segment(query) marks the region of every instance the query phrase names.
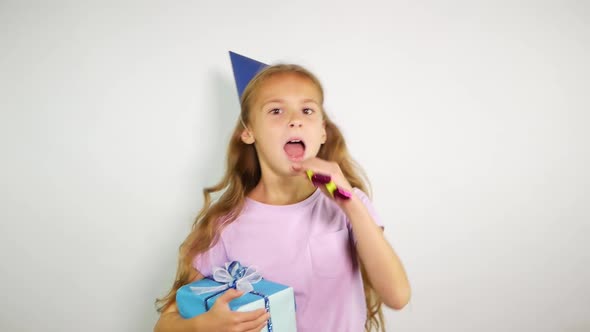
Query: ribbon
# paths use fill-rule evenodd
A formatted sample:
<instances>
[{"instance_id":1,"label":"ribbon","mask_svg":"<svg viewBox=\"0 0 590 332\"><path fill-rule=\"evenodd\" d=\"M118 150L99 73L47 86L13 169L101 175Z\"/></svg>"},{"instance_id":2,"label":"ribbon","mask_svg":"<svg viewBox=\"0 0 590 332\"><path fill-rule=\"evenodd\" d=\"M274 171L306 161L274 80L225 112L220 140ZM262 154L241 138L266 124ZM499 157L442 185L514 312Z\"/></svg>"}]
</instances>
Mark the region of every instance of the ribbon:
<instances>
[{"instance_id":1,"label":"ribbon","mask_svg":"<svg viewBox=\"0 0 590 332\"><path fill-rule=\"evenodd\" d=\"M233 288L247 293L254 290L252 284L258 283L263 277L258 273L254 267L244 267L237 261L225 263L225 268L215 267L213 273L213 280L223 285L218 286L204 287L190 286L191 290L196 294L199 295L212 292L224 291L230 288Z\"/></svg>"}]
</instances>

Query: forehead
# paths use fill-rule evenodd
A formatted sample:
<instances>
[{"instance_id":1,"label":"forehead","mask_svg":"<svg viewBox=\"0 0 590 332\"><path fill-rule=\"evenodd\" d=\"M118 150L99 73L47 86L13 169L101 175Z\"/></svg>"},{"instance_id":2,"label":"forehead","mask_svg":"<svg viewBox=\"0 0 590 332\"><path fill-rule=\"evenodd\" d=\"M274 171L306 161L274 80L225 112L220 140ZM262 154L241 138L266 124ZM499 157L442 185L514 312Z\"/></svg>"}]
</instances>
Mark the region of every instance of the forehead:
<instances>
[{"instance_id":1,"label":"forehead","mask_svg":"<svg viewBox=\"0 0 590 332\"><path fill-rule=\"evenodd\" d=\"M301 74L293 73L279 73L265 79L261 84L258 90L255 103L263 103L268 100L287 97L301 99L312 99L319 103L321 103L322 96L318 88L311 79Z\"/></svg>"}]
</instances>

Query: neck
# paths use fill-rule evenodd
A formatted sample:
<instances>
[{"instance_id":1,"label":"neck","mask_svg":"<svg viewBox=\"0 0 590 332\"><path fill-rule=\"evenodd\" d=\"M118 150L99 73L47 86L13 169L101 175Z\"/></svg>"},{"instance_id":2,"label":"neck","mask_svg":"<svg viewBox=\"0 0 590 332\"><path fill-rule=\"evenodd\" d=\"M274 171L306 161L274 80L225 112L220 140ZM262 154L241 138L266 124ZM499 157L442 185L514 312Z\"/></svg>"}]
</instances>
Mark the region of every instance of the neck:
<instances>
[{"instance_id":1,"label":"neck","mask_svg":"<svg viewBox=\"0 0 590 332\"><path fill-rule=\"evenodd\" d=\"M315 192L316 188L304 175L282 176L268 172L262 172L260 181L248 196L253 199L262 203L273 205L283 205L294 204L302 201Z\"/></svg>"}]
</instances>

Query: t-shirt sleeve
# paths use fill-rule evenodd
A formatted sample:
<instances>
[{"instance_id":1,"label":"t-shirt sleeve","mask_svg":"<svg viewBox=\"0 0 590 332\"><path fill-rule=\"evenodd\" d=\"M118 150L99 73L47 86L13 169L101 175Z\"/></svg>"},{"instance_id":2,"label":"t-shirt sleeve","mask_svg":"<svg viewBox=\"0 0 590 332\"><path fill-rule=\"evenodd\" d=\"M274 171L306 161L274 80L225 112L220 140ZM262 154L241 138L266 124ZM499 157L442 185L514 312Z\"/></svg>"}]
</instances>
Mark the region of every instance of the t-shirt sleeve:
<instances>
[{"instance_id":1,"label":"t-shirt sleeve","mask_svg":"<svg viewBox=\"0 0 590 332\"><path fill-rule=\"evenodd\" d=\"M194 268L198 271L204 276L211 276L214 267L223 267L228 260L227 254L224 243L222 238L220 237L216 243L212 245L209 249L201 254L195 256L192 264Z\"/></svg>"},{"instance_id":2,"label":"t-shirt sleeve","mask_svg":"<svg viewBox=\"0 0 590 332\"><path fill-rule=\"evenodd\" d=\"M384 229L384 226L380 217L372 203L371 199L361 190L358 188L353 188L354 193L361 201L367 209L369 213L373 219L376 225ZM353 239L354 243L356 243L356 239L354 238L354 234L350 220L348 223L349 230Z\"/></svg>"}]
</instances>

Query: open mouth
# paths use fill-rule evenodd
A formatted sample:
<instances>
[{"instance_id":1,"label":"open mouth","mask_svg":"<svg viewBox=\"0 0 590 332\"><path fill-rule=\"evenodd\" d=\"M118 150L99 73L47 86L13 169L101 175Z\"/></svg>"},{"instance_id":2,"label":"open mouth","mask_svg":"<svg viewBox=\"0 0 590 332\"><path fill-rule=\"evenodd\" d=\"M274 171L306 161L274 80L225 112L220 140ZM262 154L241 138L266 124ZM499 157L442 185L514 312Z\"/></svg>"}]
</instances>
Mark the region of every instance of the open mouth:
<instances>
[{"instance_id":1,"label":"open mouth","mask_svg":"<svg viewBox=\"0 0 590 332\"><path fill-rule=\"evenodd\" d=\"M300 160L303 158L305 150L305 143L300 139L291 139L287 141L287 142L284 146L284 150L289 158L289 159L294 160Z\"/></svg>"}]
</instances>

